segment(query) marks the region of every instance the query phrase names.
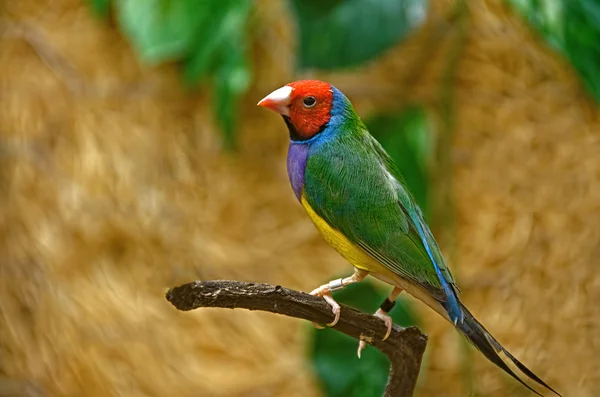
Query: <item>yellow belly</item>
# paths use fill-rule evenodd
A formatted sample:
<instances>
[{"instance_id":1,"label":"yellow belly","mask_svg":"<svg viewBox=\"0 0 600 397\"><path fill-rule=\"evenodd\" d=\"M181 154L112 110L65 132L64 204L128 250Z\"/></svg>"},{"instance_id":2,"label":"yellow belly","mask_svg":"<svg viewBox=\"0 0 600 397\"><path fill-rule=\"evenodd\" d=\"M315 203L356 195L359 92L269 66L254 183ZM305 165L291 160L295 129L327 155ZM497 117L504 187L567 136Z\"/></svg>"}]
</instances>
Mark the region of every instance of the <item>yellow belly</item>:
<instances>
[{"instance_id":1,"label":"yellow belly","mask_svg":"<svg viewBox=\"0 0 600 397\"><path fill-rule=\"evenodd\" d=\"M306 200L303 194L300 201L316 227L324 238L337 252L354 266L359 269L375 273L392 274L389 270L369 255L361 248L352 242L339 231L333 228L322 218L315 212Z\"/></svg>"},{"instance_id":2,"label":"yellow belly","mask_svg":"<svg viewBox=\"0 0 600 397\"><path fill-rule=\"evenodd\" d=\"M397 274L393 272L373 258L361 248L353 243L340 232L332 227L312 209L302 194L301 202L316 227L324 238L333 248L356 268L367 271L375 277L388 284L401 288L433 309L450 322L448 315L440 303L431 297L425 290L401 277Z\"/></svg>"}]
</instances>

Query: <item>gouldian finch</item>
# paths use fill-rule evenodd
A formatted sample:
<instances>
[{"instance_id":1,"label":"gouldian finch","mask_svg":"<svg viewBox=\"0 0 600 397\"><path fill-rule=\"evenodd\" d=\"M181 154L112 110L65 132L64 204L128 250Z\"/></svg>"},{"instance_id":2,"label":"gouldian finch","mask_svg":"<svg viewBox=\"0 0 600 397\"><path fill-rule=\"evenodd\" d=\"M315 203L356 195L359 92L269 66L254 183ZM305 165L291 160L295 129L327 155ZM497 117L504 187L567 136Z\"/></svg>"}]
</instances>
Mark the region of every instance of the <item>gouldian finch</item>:
<instances>
[{"instance_id":1,"label":"gouldian finch","mask_svg":"<svg viewBox=\"0 0 600 397\"><path fill-rule=\"evenodd\" d=\"M330 326L334 326L340 317L340 308L330 293L362 280L369 274L392 286L393 290L374 315L384 320L388 330L384 339L390 335L392 320L387 314L393 307L398 294L405 291L423 302L446 319L492 362L536 394L541 395L518 376L515 371L560 396L559 394L514 357L479 323L459 299L460 291L424 218L396 165L377 140L372 137L344 94L328 83L315 80L303 80L290 83L274 91L257 104L281 114L289 131L290 141L287 159L287 169L293 192L324 239L340 254L355 267L352 276L330 281L310 293L324 298L332 308L334 319ZM364 348L365 344L360 342L358 354Z\"/></svg>"}]
</instances>

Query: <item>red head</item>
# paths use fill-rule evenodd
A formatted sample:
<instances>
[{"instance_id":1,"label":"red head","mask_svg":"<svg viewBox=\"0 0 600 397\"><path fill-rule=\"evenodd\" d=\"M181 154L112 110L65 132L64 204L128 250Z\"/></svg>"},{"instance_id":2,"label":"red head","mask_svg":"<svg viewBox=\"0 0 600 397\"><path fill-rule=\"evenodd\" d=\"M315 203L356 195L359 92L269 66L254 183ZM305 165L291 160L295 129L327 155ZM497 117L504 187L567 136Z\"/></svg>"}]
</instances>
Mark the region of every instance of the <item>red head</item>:
<instances>
[{"instance_id":1,"label":"red head","mask_svg":"<svg viewBox=\"0 0 600 397\"><path fill-rule=\"evenodd\" d=\"M266 107L281 114L286 122L290 131L290 136L292 140L299 141L307 140L313 137L324 129L331 117L331 113L333 96L333 90L331 84L316 80L303 80L290 83L274 91L259 102L258 105Z\"/></svg>"}]
</instances>

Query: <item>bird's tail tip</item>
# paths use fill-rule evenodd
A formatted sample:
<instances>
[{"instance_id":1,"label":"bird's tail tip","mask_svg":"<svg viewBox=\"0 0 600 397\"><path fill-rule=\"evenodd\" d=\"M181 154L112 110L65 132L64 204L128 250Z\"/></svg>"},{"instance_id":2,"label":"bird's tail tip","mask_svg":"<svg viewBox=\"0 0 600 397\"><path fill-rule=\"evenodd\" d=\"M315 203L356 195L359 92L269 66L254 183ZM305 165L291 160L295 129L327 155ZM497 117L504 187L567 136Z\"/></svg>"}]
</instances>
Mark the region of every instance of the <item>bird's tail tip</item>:
<instances>
[{"instance_id":1,"label":"bird's tail tip","mask_svg":"<svg viewBox=\"0 0 600 397\"><path fill-rule=\"evenodd\" d=\"M513 364L521 373L534 382L552 392L559 397L563 396L551 387L518 360L497 341L492 336L461 303L461 308L464 314L463 321L459 321L456 326L470 342L488 358L492 362L502 369L512 377L539 396L544 396L522 380L508 364Z\"/></svg>"}]
</instances>

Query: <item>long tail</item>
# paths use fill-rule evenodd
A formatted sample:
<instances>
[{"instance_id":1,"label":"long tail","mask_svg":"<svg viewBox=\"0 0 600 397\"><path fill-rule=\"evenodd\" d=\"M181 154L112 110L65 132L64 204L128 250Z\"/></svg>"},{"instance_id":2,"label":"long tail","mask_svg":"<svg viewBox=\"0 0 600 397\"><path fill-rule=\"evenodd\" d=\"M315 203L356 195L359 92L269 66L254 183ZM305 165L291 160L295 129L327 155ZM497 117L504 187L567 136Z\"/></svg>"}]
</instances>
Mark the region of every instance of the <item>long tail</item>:
<instances>
[{"instance_id":1,"label":"long tail","mask_svg":"<svg viewBox=\"0 0 600 397\"><path fill-rule=\"evenodd\" d=\"M548 385L511 354L496 340L492 336L475 318L461 302L461 308L464 314L464 318L462 322L458 322L456 326L473 345L485 355L488 359L526 387L538 395L543 396L520 379L508 365L507 362L511 362L524 374L530 379L561 397L563 397ZM504 359L501 355L505 356Z\"/></svg>"}]
</instances>

